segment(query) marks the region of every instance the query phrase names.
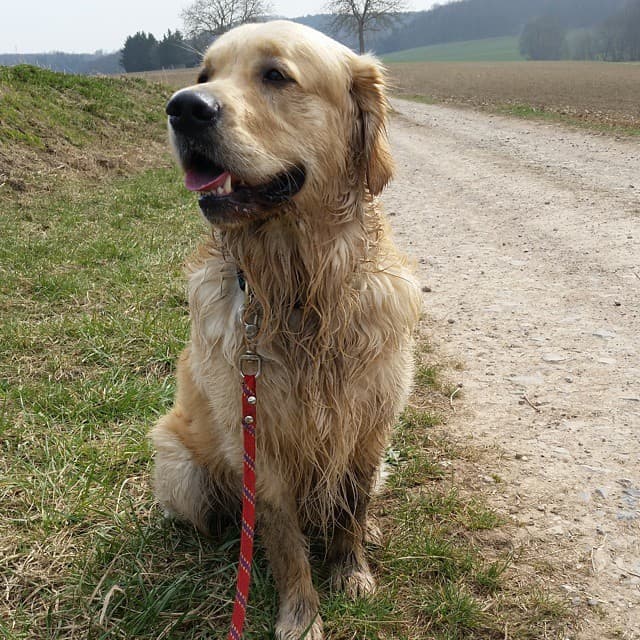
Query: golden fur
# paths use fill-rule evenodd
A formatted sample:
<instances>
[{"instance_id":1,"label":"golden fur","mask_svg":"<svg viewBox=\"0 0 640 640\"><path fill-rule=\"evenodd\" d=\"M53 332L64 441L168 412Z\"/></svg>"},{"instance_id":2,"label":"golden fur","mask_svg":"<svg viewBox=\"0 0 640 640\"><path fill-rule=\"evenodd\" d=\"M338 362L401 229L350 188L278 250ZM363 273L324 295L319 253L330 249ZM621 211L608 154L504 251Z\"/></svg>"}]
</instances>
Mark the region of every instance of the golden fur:
<instances>
[{"instance_id":1,"label":"golden fur","mask_svg":"<svg viewBox=\"0 0 640 640\"><path fill-rule=\"evenodd\" d=\"M305 532L322 533L328 542L328 559L334 566L334 582L356 596L371 591L375 585L362 550L367 506L392 425L405 402L413 372L411 334L419 313L419 291L404 258L397 252L375 198L393 175L385 127L387 110L382 69L374 57L357 55L313 30L286 21L238 27L217 40L204 57L205 82L196 88L216 96L223 108L221 155L253 185L303 162L307 178L300 193L275 209L219 224L189 266L191 341L178 364L178 389L174 409L157 423L152 435L156 453L155 491L164 508L206 530L217 513L239 509L242 467L241 400L238 360L245 348L239 310L244 300L236 275L240 268L255 296L255 309L261 318L258 347L264 365L258 383L257 501L259 529L281 597L276 636L282 639L297 639L310 624L310 640L323 638L317 595L312 585ZM296 83L268 92L256 78L257 71L275 60Z\"/></svg>"}]
</instances>

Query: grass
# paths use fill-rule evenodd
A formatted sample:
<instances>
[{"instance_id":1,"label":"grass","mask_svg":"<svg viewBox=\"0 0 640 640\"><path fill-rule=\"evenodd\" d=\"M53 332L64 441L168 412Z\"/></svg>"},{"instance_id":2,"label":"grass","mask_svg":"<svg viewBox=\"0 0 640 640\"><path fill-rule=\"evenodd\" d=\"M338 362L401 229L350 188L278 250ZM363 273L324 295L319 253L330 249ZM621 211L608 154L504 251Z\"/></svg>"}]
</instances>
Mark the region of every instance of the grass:
<instances>
[{"instance_id":1,"label":"grass","mask_svg":"<svg viewBox=\"0 0 640 640\"><path fill-rule=\"evenodd\" d=\"M37 189L45 193L51 189L51 177L79 173L97 180L108 174L117 173L123 174L158 165L158 157L164 156L163 105L171 90L158 84L151 84L139 79L94 78L57 73L27 65L0 68L0 192L10 190L16 192Z\"/></svg>"},{"instance_id":2,"label":"grass","mask_svg":"<svg viewBox=\"0 0 640 640\"><path fill-rule=\"evenodd\" d=\"M238 530L232 527L220 540L205 539L189 526L164 520L153 499L149 481L152 454L146 435L152 422L171 405L174 389L174 363L189 334L182 264L205 230L192 197L183 188L177 170L161 168L118 175L116 169L98 182L81 171L52 177L46 198L36 185L23 191L0 190L0 306L4 335L0 347L0 588L0 636L11 640L54 639L178 638L191 640L224 636L229 621L238 547ZM414 639L504 638L506 625L517 638L540 638L564 627L566 614L545 590L519 586L510 554L498 551L482 537L507 525L478 495L469 495L462 487L465 453L451 442L444 427L449 409L444 370L427 350L420 349L417 392L399 422L389 454L391 478L373 507L386 536L385 545L368 549L381 588L375 597L354 602L330 590L318 557L314 563L328 637L335 639ZM246 639L272 638L277 602L265 558L258 548ZM144 99L148 110L156 102L154 87Z\"/></svg>"},{"instance_id":3,"label":"grass","mask_svg":"<svg viewBox=\"0 0 640 640\"><path fill-rule=\"evenodd\" d=\"M439 44L420 47L395 52L383 55L382 59L384 63L415 62L445 62L468 61L512 61L523 60L518 47L518 37L500 37L495 38Z\"/></svg>"},{"instance_id":4,"label":"grass","mask_svg":"<svg viewBox=\"0 0 640 640\"><path fill-rule=\"evenodd\" d=\"M2 453L0 530L3 586L9 597L0 607L6 638L201 638L222 636L229 618L238 542L238 532L232 529L218 542L203 538L189 526L164 521L154 503L149 483L151 452L145 435L150 425L172 402L174 359L187 338L186 302L180 265L203 231L192 198L184 192L177 171L162 169L110 181L95 191L60 186L56 197L45 202L3 202L2 264L12 265L2 272L0 298L5 326L0 361L4 400L0 430ZM420 397L402 416L392 446L392 476L375 509L388 537L385 547L369 549L381 587L377 597L354 602L331 592L321 568L315 577L322 594L322 613L331 638L500 638L501 612L486 611L504 589L509 557L487 557L488 550L469 542L468 536L503 525L501 519L476 497L465 496L439 461L461 456L436 429L445 420L441 409L422 409ZM247 639L271 637L276 613L276 597L263 555L258 555ZM439 368L425 362L418 367L419 394L437 397Z\"/></svg>"},{"instance_id":5,"label":"grass","mask_svg":"<svg viewBox=\"0 0 640 640\"><path fill-rule=\"evenodd\" d=\"M512 103L494 106L494 112L527 120L535 120L563 124L611 135L618 135L634 137L640 136L640 118L637 125L622 125L601 120L581 117L577 114L566 111L559 111L542 107L538 107L526 104Z\"/></svg>"},{"instance_id":6,"label":"grass","mask_svg":"<svg viewBox=\"0 0 640 640\"><path fill-rule=\"evenodd\" d=\"M0 124L0 137L15 142L22 142L44 150L52 139L63 139L75 146L85 146L95 143L103 133L96 124L103 123L107 131L112 131L116 122L128 123L130 132L140 123L158 124L161 115L149 109L149 100L139 100L141 94L149 98L149 85L131 78L124 82L110 78L95 78L57 73L27 65L19 65L12 67L0 67L0 83L3 89L2 120Z\"/></svg>"}]
</instances>

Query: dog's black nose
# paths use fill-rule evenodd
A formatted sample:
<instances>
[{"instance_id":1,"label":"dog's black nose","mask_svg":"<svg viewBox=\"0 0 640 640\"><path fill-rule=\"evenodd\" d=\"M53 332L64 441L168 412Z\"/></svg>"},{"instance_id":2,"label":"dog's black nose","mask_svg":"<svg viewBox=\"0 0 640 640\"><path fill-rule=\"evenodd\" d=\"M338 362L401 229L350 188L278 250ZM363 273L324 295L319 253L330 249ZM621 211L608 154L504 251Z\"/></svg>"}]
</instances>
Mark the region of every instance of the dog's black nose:
<instances>
[{"instance_id":1,"label":"dog's black nose","mask_svg":"<svg viewBox=\"0 0 640 640\"><path fill-rule=\"evenodd\" d=\"M170 123L174 130L187 134L192 134L201 132L208 127L213 126L219 118L220 110L220 104L213 98L194 91L187 91L183 90L174 94L167 104L166 110Z\"/></svg>"}]
</instances>

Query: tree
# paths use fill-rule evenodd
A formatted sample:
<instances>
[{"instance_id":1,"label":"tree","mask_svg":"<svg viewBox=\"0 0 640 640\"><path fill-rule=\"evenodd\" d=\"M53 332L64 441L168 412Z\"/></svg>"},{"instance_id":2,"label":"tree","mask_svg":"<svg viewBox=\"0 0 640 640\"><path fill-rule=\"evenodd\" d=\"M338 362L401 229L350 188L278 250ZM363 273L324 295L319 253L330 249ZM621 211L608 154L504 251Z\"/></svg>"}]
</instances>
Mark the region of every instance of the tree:
<instances>
[{"instance_id":1,"label":"tree","mask_svg":"<svg viewBox=\"0 0 640 640\"><path fill-rule=\"evenodd\" d=\"M598 30L601 49L601 57L608 61L627 61L640 60L640 0L629 0L627 4L617 13L603 23Z\"/></svg>"},{"instance_id":2,"label":"tree","mask_svg":"<svg viewBox=\"0 0 640 640\"><path fill-rule=\"evenodd\" d=\"M124 47L122 51L120 61L122 66L127 72L140 71L147 71L155 68L155 53L157 42L154 36L151 33L139 32L132 36L127 37Z\"/></svg>"},{"instance_id":3,"label":"tree","mask_svg":"<svg viewBox=\"0 0 640 640\"><path fill-rule=\"evenodd\" d=\"M169 68L195 66L199 61L199 54L193 50L191 46L184 40L182 34L177 29L174 33L168 30L164 37L157 45L155 57L156 63L159 68Z\"/></svg>"},{"instance_id":4,"label":"tree","mask_svg":"<svg viewBox=\"0 0 640 640\"><path fill-rule=\"evenodd\" d=\"M567 51L569 59L578 60L592 60L596 58L598 54L598 42L594 35L593 31L588 29L579 29L567 33Z\"/></svg>"},{"instance_id":5,"label":"tree","mask_svg":"<svg viewBox=\"0 0 640 640\"><path fill-rule=\"evenodd\" d=\"M234 26L248 22L256 22L270 11L268 0L196 0L180 13L187 33L191 38L197 38L206 35L210 37L220 35Z\"/></svg>"},{"instance_id":6,"label":"tree","mask_svg":"<svg viewBox=\"0 0 640 640\"><path fill-rule=\"evenodd\" d=\"M362 55L365 51L365 32L389 27L397 20L400 13L406 8L404 0L329 0L327 7L328 11L333 14L332 26L335 31L347 30L358 35L359 51Z\"/></svg>"},{"instance_id":7,"label":"tree","mask_svg":"<svg viewBox=\"0 0 640 640\"><path fill-rule=\"evenodd\" d=\"M520 38L520 53L529 59L536 60L556 60L562 58L565 50L566 29L557 18L550 16L542 16L531 20L526 24Z\"/></svg>"}]
</instances>

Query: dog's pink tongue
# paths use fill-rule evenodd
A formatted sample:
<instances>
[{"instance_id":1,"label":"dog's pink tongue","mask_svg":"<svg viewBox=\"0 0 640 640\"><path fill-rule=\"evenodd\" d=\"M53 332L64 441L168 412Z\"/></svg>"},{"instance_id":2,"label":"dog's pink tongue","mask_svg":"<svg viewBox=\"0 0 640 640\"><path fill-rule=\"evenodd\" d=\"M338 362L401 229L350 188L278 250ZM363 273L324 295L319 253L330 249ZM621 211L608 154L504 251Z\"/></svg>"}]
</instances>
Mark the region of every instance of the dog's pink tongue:
<instances>
[{"instance_id":1,"label":"dog's pink tongue","mask_svg":"<svg viewBox=\"0 0 640 640\"><path fill-rule=\"evenodd\" d=\"M193 169L188 169L185 174L185 185L188 190L193 191L211 191L224 184L228 175L228 171L218 175L208 172L200 171Z\"/></svg>"}]
</instances>

